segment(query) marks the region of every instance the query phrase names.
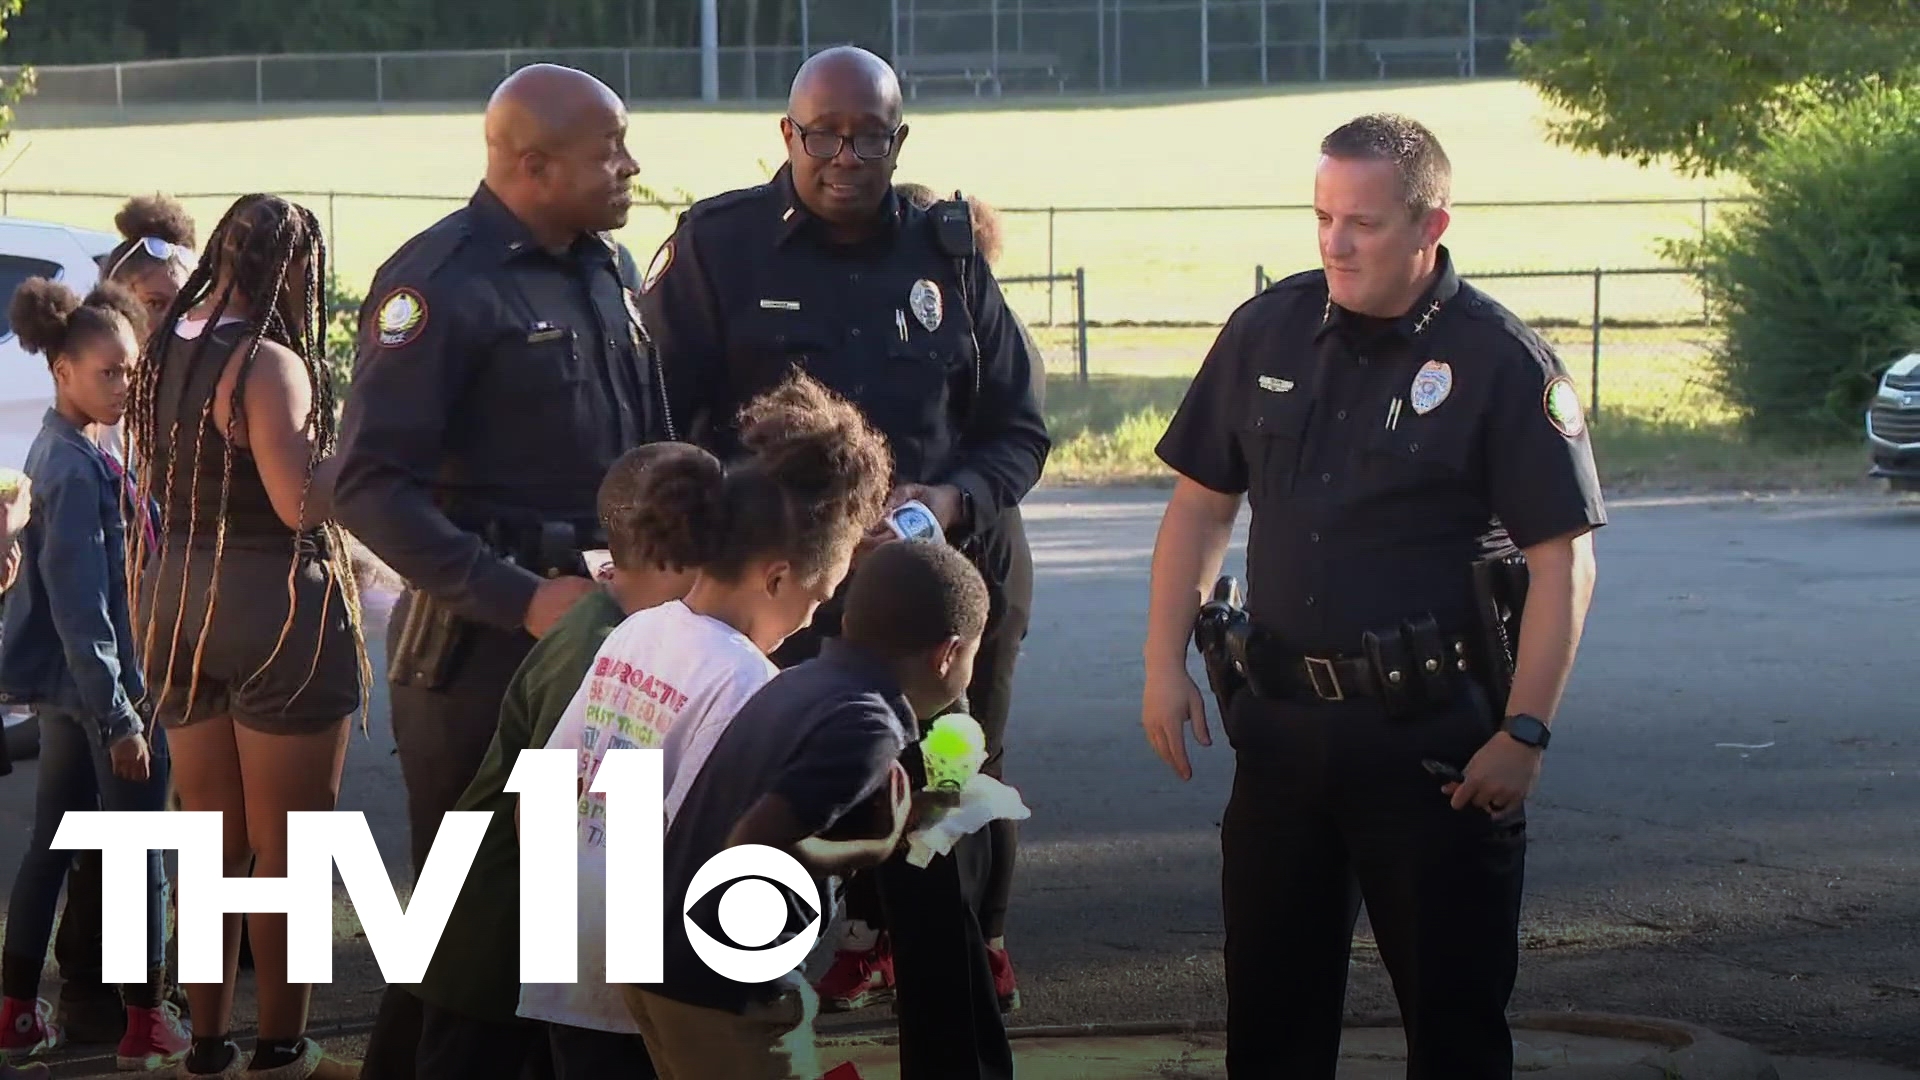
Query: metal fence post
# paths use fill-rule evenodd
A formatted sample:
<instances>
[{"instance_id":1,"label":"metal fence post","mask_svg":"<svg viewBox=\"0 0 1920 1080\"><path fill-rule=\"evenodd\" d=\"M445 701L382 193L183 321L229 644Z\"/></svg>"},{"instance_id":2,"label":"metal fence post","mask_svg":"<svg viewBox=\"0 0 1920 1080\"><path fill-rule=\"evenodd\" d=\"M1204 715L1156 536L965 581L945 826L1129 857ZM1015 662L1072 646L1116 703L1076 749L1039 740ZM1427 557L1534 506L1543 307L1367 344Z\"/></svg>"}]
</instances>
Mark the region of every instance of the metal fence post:
<instances>
[{"instance_id":1,"label":"metal fence post","mask_svg":"<svg viewBox=\"0 0 1920 1080\"><path fill-rule=\"evenodd\" d=\"M327 242L330 265L337 265L338 245L336 219L336 192L329 191L327 197Z\"/></svg>"},{"instance_id":2,"label":"metal fence post","mask_svg":"<svg viewBox=\"0 0 1920 1080\"><path fill-rule=\"evenodd\" d=\"M1049 327L1055 325L1055 283L1057 276L1055 257L1055 208L1049 205L1047 213L1047 259L1048 291L1048 312L1047 323Z\"/></svg>"},{"instance_id":3,"label":"metal fence post","mask_svg":"<svg viewBox=\"0 0 1920 1080\"><path fill-rule=\"evenodd\" d=\"M122 64L117 63L113 65L116 105L116 111L124 111L123 68Z\"/></svg>"},{"instance_id":4,"label":"metal fence post","mask_svg":"<svg viewBox=\"0 0 1920 1080\"><path fill-rule=\"evenodd\" d=\"M1106 61L1105 0L1095 0L1098 77L1098 87L1102 90L1107 89Z\"/></svg>"},{"instance_id":5,"label":"metal fence post","mask_svg":"<svg viewBox=\"0 0 1920 1080\"><path fill-rule=\"evenodd\" d=\"M264 60L262 56L256 55L254 61L256 84L256 108L264 107Z\"/></svg>"},{"instance_id":6,"label":"metal fence post","mask_svg":"<svg viewBox=\"0 0 1920 1080\"><path fill-rule=\"evenodd\" d=\"M1597 267L1593 273L1593 299L1592 322L1590 411L1597 423L1600 413L1600 372L1602 317L1602 286L1603 270Z\"/></svg>"},{"instance_id":7,"label":"metal fence post","mask_svg":"<svg viewBox=\"0 0 1920 1080\"><path fill-rule=\"evenodd\" d=\"M1200 69L1200 81L1203 89L1210 87L1209 40L1209 16L1210 12L1208 0L1200 0L1199 9Z\"/></svg>"},{"instance_id":8,"label":"metal fence post","mask_svg":"<svg viewBox=\"0 0 1920 1080\"><path fill-rule=\"evenodd\" d=\"M1087 320L1086 313L1086 274L1084 266L1076 268L1075 275L1077 312L1078 360L1079 369L1078 379L1084 386L1089 380Z\"/></svg>"},{"instance_id":9,"label":"metal fence post","mask_svg":"<svg viewBox=\"0 0 1920 1080\"><path fill-rule=\"evenodd\" d=\"M381 104L385 103L384 90L384 54L375 53L375 81L376 103Z\"/></svg>"}]
</instances>

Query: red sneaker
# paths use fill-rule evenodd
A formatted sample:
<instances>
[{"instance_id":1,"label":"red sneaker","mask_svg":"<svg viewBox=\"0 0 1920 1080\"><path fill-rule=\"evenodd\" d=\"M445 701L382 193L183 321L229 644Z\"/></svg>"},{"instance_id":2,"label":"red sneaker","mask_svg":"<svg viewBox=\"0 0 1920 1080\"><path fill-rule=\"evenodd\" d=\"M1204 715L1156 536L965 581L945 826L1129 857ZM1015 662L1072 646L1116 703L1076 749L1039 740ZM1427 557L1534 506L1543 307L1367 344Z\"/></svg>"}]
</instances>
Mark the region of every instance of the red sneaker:
<instances>
[{"instance_id":1,"label":"red sneaker","mask_svg":"<svg viewBox=\"0 0 1920 1080\"><path fill-rule=\"evenodd\" d=\"M155 1071L183 1060L191 1044L191 1032L172 1003L163 1003L159 1008L127 1008L126 1033L117 1046L116 1068L123 1071Z\"/></svg>"},{"instance_id":2,"label":"red sneaker","mask_svg":"<svg viewBox=\"0 0 1920 1080\"><path fill-rule=\"evenodd\" d=\"M39 1053L57 1048L62 1042L61 1029L51 1020L52 1008L48 1001L9 998L0 1005L0 1062L17 1062Z\"/></svg>"},{"instance_id":3,"label":"red sneaker","mask_svg":"<svg viewBox=\"0 0 1920 1080\"><path fill-rule=\"evenodd\" d=\"M1008 953L1005 949L994 949L989 946L988 951L990 966L1001 1011L1006 1014L1020 1007L1020 997L1015 976Z\"/></svg>"},{"instance_id":4,"label":"red sneaker","mask_svg":"<svg viewBox=\"0 0 1920 1080\"><path fill-rule=\"evenodd\" d=\"M887 936L883 932L874 948L862 954L845 950L836 952L834 961L815 986L822 1012L854 1011L889 1001L894 997L894 967Z\"/></svg>"}]
</instances>

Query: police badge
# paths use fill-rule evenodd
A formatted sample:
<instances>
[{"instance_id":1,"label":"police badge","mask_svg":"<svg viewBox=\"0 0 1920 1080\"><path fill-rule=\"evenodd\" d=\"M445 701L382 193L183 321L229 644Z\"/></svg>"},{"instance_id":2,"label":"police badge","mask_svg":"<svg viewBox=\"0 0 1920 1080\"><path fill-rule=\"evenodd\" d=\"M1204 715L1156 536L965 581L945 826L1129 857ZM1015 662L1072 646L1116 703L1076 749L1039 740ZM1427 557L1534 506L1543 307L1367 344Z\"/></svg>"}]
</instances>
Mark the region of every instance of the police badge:
<instances>
[{"instance_id":1,"label":"police badge","mask_svg":"<svg viewBox=\"0 0 1920 1080\"><path fill-rule=\"evenodd\" d=\"M924 278L916 281L910 291L909 308L921 324L930 332L936 330L942 322L943 310L943 298L940 290L934 282Z\"/></svg>"},{"instance_id":2,"label":"police badge","mask_svg":"<svg viewBox=\"0 0 1920 1080\"><path fill-rule=\"evenodd\" d=\"M1409 401L1416 414L1424 414L1439 406L1450 393L1452 375L1450 365L1444 361L1430 360L1419 369L1414 378L1409 395Z\"/></svg>"}]
</instances>

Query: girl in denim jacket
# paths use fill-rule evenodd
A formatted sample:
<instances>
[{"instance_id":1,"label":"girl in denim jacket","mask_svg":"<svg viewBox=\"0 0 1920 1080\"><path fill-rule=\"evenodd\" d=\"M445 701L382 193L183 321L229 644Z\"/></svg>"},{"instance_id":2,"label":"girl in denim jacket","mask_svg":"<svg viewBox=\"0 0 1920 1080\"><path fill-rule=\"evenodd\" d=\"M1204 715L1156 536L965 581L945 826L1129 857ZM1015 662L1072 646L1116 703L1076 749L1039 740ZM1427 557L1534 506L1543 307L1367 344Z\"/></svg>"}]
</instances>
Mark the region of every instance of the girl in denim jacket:
<instances>
[{"instance_id":1,"label":"girl in denim jacket","mask_svg":"<svg viewBox=\"0 0 1920 1080\"><path fill-rule=\"evenodd\" d=\"M146 695L130 625L126 559L128 528L150 528L151 513L135 499L123 466L96 442L97 429L122 420L145 313L125 289L106 283L82 300L63 284L35 278L19 286L9 314L23 347L48 359L56 397L26 458L34 505L20 542L20 575L8 592L0 632L0 696L35 707L42 743L32 839L12 888L0 975L0 1056L13 1060L59 1045L60 1035L38 993L62 884L75 853L49 847L63 815L72 811L161 811L166 809L170 764L165 734L139 711ZM156 1069L179 1061L191 1040L174 1006L163 1004L166 879L160 851L149 852L147 904L148 981L122 987L128 1022L115 1059L121 1069Z\"/></svg>"}]
</instances>

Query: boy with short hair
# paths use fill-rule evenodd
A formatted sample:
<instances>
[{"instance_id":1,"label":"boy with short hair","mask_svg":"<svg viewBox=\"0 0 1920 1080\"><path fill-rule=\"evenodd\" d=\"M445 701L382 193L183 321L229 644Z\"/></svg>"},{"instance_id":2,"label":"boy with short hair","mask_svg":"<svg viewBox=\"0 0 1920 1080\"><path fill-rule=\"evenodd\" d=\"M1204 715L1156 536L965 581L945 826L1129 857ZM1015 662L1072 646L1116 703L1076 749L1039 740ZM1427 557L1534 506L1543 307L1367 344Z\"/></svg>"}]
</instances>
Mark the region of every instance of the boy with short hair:
<instances>
[{"instance_id":1,"label":"boy with short hair","mask_svg":"<svg viewBox=\"0 0 1920 1080\"><path fill-rule=\"evenodd\" d=\"M987 612L987 588L978 571L958 551L941 544L897 541L866 555L850 577L841 637L824 643L820 656L779 673L734 715L693 778L666 835L665 910L682 912L693 877L708 860L729 847L759 844L787 852L806 868L816 885L892 858L924 799L912 795L902 753L917 745L919 723L957 700L969 682ZM661 1080L769 1080L778 1076L809 1080L820 1075L813 1044L817 997L798 968L769 983L742 984L711 971L696 953L681 919L666 919L663 983L623 988ZM788 927L808 925L814 912L797 910ZM793 937L785 930L766 949Z\"/></svg>"}]
</instances>

